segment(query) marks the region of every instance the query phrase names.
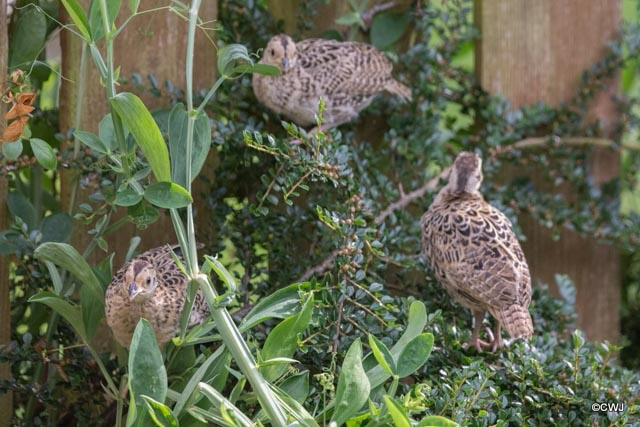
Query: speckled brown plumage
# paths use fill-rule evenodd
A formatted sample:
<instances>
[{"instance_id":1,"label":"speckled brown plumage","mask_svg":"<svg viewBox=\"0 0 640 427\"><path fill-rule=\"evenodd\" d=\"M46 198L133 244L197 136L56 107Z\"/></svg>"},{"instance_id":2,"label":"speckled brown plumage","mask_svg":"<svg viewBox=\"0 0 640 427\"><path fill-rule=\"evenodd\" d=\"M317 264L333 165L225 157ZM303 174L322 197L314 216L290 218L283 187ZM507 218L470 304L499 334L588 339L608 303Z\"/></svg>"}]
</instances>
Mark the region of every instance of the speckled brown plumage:
<instances>
[{"instance_id":1,"label":"speckled brown plumage","mask_svg":"<svg viewBox=\"0 0 640 427\"><path fill-rule=\"evenodd\" d=\"M533 333L533 327L528 308L531 301L531 281L527 262L508 218L501 212L487 203L479 192L482 180L481 159L472 153L464 152L458 155L452 169L448 184L439 192L434 201L422 218L422 246L438 280L455 300L473 312L475 325L469 345L476 347L480 351L482 347L490 347L494 350L502 346L501 325L514 338L530 339ZM493 339L489 344L479 340L479 332L486 310L496 319Z\"/></svg>"},{"instance_id":2,"label":"speckled brown plumage","mask_svg":"<svg viewBox=\"0 0 640 427\"><path fill-rule=\"evenodd\" d=\"M140 318L146 318L153 327L160 347L177 335L180 329L180 319L187 293L187 279L173 259L171 246L166 245L145 252L124 265L116 274L106 292L105 310L107 323L111 328L117 341L123 346L129 347L133 333ZM198 290L188 326L194 326L204 321L208 314L208 307L201 291Z\"/></svg>"},{"instance_id":3,"label":"speckled brown plumage","mask_svg":"<svg viewBox=\"0 0 640 427\"><path fill-rule=\"evenodd\" d=\"M254 92L259 101L275 112L286 116L300 126L304 127L316 124L316 117L320 98L325 99L326 109L323 117L327 123L324 128L335 126L353 120L380 92L385 91L408 100L412 97L410 89L392 78L392 64L388 58L372 46L356 42L343 42L321 39L308 39L296 43L287 35L274 36L265 49L260 63L278 66L283 74L276 77L263 76L258 74L253 74L253 86Z\"/></svg>"}]
</instances>

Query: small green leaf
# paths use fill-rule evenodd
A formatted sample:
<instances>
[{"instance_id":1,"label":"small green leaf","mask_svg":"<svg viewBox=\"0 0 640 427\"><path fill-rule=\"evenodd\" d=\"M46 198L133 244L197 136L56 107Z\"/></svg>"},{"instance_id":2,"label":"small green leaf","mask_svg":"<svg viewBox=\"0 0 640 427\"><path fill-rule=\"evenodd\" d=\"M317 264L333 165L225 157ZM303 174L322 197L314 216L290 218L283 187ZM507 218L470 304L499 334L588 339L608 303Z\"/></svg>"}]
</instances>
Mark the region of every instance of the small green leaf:
<instances>
[{"instance_id":1,"label":"small green leaf","mask_svg":"<svg viewBox=\"0 0 640 427\"><path fill-rule=\"evenodd\" d=\"M183 104L176 104L169 115L168 126L169 141L172 175L172 181L184 187L187 187L186 178L186 158L187 126L189 118ZM200 171L207 157L211 144L211 128L208 116L202 111L196 119L194 125L191 165L191 180L193 181Z\"/></svg>"},{"instance_id":2,"label":"small green leaf","mask_svg":"<svg viewBox=\"0 0 640 427\"><path fill-rule=\"evenodd\" d=\"M253 308L244 318L239 328L241 333L264 321L271 318L276 318L283 319L291 316L300 310L301 303L299 293L300 290L307 290L310 288L308 282L300 284L294 284L278 290L265 298L261 298L257 304Z\"/></svg>"},{"instance_id":3,"label":"small green leaf","mask_svg":"<svg viewBox=\"0 0 640 427\"><path fill-rule=\"evenodd\" d=\"M409 419L403 408L389 396L385 394L384 398L385 404L392 418L395 427L412 427Z\"/></svg>"},{"instance_id":4,"label":"small green leaf","mask_svg":"<svg viewBox=\"0 0 640 427\"><path fill-rule=\"evenodd\" d=\"M35 7L27 7L25 3L25 7L15 11L16 16L12 26L13 30L9 37L9 68L14 69L20 67L25 68L25 66L35 60L42 51L45 44L47 32L47 20L43 12Z\"/></svg>"},{"instance_id":5,"label":"small green leaf","mask_svg":"<svg viewBox=\"0 0 640 427\"><path fill-rule=\"evenodd\" d=\"M136 14L138 10L140 2L140 0L129 0L129 8L132 14Z\"/></svg>"},{"instance_id":6,"label":"small green leaf","mask_svg":"<svg viewBox=\"0 0 640 427\"><path fill-rule=\"evenodd\" d=\"M290 358L294 354L298 344L298 335L304 332L310 323L313 310L313 292L309 294L299 313L280 322L271 332L268 336L263 347L262 356L264 360L274 359L279 357ZM268 381L273 381L277 379L287 370L288 366L283 364L271 366L266 366L260 370Z\"/></svg>"},{"instance_id":7,"label":"small green leaf","mask_svg":"<svg viewBox=\"0 0 640 427\"><path fill-rule=\"evenodd\" d=\"M400 39L407 29L409 25L410 19L408 12L397 13L391 12L376 14L373 20L370 33L371 38L371 42L377 49L384 50Z\"/></svg>"},{"instance_id":8,"label":"small green leaf","mask_svg":"<svg viewBox=\"0 0 640 427\"><path fill-rule=\"evenodd\" d=\"M41 243L52 242L66 242L70 239L73 223L71 216L65 213L58 213L45 217L42 221L39 227L42 234Z\"/></svg>"},{"instance_id":9,"label":"small green leaf","mask_svg":"<svg viewBox=\"0 0 640 427\"><path fill-rule=\"evenodd\" d=\"M432 415L424 418L418 423L416 427L459 427L459 424L451 420L441 416Z\"/></svg>"},{"instance_id":10,"label":"small green leaf","mask_svg":"<svg viewBox=\"0 0 640 427\"><path fill-rule=\"evenodd\" d=\"M222 47L218 50L218 60L217 62L219 75L229 78L233 78L236 66L246 63L252 64L252 61L245 46L240 44L229 44Z\"/></svg>"},{"instance_id":11,"label":"small green leaf","mask_svg":"<svg viewBox=\"0 0 640 427\"><path fill-rule=\"evenodd\" d=\"M427 321L426 306L420 301L412 301L409 311L408 325L404 333L391 349L390 352L394 357L398 357L411 340L422 333ZM371 384L371 388L374 389L385 382L391 376L379 365L367 371L367 375Z\"/></svg>"},{"instance_id":12,"label":"small green leaf","mask_svg":"<svg viewBox=\"0 0 640 427\"><path fill-rule=\"evenodd\" d=\"M16 140L18 141L10 142L6 142L8 141L2 143L2 147L3 155L9 160L13 161L17 160L22 153L23 149L23 145L21 139Z\"/></svg>"},{"instance_id":13,"label":"small green leaf","mask_svg":"<svg viewBox=\"0 0 640 427\"><path fill-rule=\"evenodd\" d=\"M157 221L159 217L159 213L157 209L145 202L141 201L141 202L127 209L129 220L139 228L143 229Z\"/></svg>"},{"instance_id":14,"label":"small green leaf","mask_svg":"<svg viewBox=\"0 0 640 427\"><path fill-rule=\"evenodd\" d=\"M433 334L427 333L426 334L422 334L412 339L401 352L398 358L398 377L403 378L412 374L425 364L431 352L434 342Z\"/></svg>"},{"instance_id":15,"label":"small green leaf","mask_svg":"<svg viewBox=\"0 0 640 427\"><path fill-rule=\"evenodd\" d=\"M40 139L36 138L31 138L30 141L31 147L36 158L39 164L46 169L51 170L55 170L57 166L57 161L56 156L53 150L48 143Z\"/></svg>"},{"instance_id":16,"label":"small green leaf","mask_svg":"<svg viewBox=\"0 0 640 427\"><path fill-rule=\"evenodd\" d=\"M358 412L367 401L370 391L370 383L364 371L362 364L362 347L360 338L357 338L350 347L345 357L340 375L336 392L334 411L332 416L331 421L335 421L338 426L342 425L344 422Z\"/></svg>"},{"instance_id":17,"label":"small green leaf","mask_svg":"<svg viewBox=\"0 0 640 427\"><path fill-rule=\"evenodd\" d=\"M188 191L179 185L172 182L159 182L149 186L145 189L144 198L154 205L163 208L179 208L184 207L192 203L193 200Z\"/></svg>"},{"instance_id":18,"label":"small green leaf","mask_svg":"<svg viewBox=\"0 0 640 427\"><path fill-rule=\"evenodd\" d=\"M67 270L81 281L83 285L80 292L82 307L82 314L84 326L86 329L86 336L91 339L104 313L104 291L99 281L83 257L79 254L75 248L68 244L62 243L48 242L40 245L34 252L34 257L40 259L49 261Z\"/></svg>"},{"instance_id":19,"label":"small green leaf","mask_svg":"<svg viewBox=\"0 0 640 427\"><path fill-rule=\"evenodd\" d=\"M281 70L277 67L271 65L261 64L240 64L235 67L233 71L237 73L253 73L268 76L281 76Z\"/></svg>"},{"instance_id":20,"label":"small green leaf","mask_svg":"<svg viewBox=\"0 0 640 427\"><path fill-rule=\"evenodd\" d=\"M91 41L90 29L89 22L86 15L84 11L80 5L77 0L62 0L62 3L67 11L67 12L87 42Z\"/></svg>"},{"instance_id":21,"label":"small green leaf","mask_svg":"<svg viewBox=\"0 0 640 427\"><path fill-rule=\"evenodd\" d=\"M107 148L103 142L95 135L89 132L81 131L74 131L73 136L93 150L99 153L104 154L108 152Z\"/></svg>"},{"instance_id":22,"label":"small green leaf","mask_svg":"<svg viewBox=\"0 0 640 427\"><path fill-rule=\"evenodd\" d=\"M164 402L167 394L167 375L162 357L153 328L146 319L140 319L137 325L133 335L130 347L128 364L129 382L129 388L138 409L138 415L144 403L143 395L147 396L159 402Z\"/></svg>"},{"instance_id":23,"label":"small green leaf","mask_svg":"<svg viewBox=\"0 0 640 427\"><path fill-rule=\"evenodd\" d=\"M7 198L7 205L9 210L13 216L18 217L26 224L29 230L35 230L38 220L35 208L29 199L25 195L18 191L13 191L8 193Z\"/></svg>"},{"instance_id":24,"label":"small green leaf","mask_svg":"<svg viewBox=\"0 0 640 427\"><path fill-rule=\"evenodd\" d=\"M370 346L375 357L378 362L389 375L394 375L396 372L396 365L394 360L391 354L385 344L380 341L374 336L370 333L368 337Z\"/></svg>"},{"instance_id":25,"label":"small green leaf","mask_svg":"<svg viewBox=\"0 0 640 427\"><path fill-rule=\"evenodd\" d=\"M162 427L177 427L179 424L177 419L171 411L167 406L145 395L140 396L143 398L151 418L157 426Z\"/></svg>"},{"instance_id":26,"label":"small green leaf","mask_svg":"<svg viewBox=\"0 0 640 427\"><path fill-rule=\"evenodd\" d=\"M305 371L289 376L279 385L280 389L288 394L288 395L299 403L303 404L309 393L309 371L305 369Z\"/></svg>"},{"instance_id":27,"label":"small green leaf","mask_svg":"<svg viewBox=\"0 0 640 427\"><path fill-rule=\"evenodd\" d=\"M127 207L132 206L138 204L142 200L143 196L131 188L129 187L124 190L120 191L116 194L115 203L116 205L121 206Z\"/></svg>"},{"instance_id":28,"label":"small green leaf","mask_svg":"<svg viewBox=\"0 0 640 427\"><path fill-rule=\"evenodd\" d=\"M66 301L62 298L50 291L43 291L29 298L29 302L33 302L42 303L48 306L54 310L59 314L73 327L76 332L85 343L88 341L79 307Z\"/></svg>"},{"instance_id":29,"label":"small green leaf","mask_svg":"<svg viewBox=\"0 0 640 427\"><path fill-rule=\"evenodd\" d=\"M89 19L92 36L92 40L94 43L100 40L104 35L104 26L100 4L100 0L94 0L91 5L89 13ZM121 6L121 0L107 0L107 10L109 21L109 27L112 28Z\"/></svg>"},{"instance_id":30,"label":"small green leaf","mask_svg":"<svg viewBox=\"0 0 640 427\"><path fill-rule=\"evenodd\" d=\"M124 92L117 95L111 101L113 107L133 136L139 147L140 147L152 169L157 181L162 182L171 180L169 156L168 150L158 126L152 116L139 97L131 93Z\"/></svg>"}]
</instances>

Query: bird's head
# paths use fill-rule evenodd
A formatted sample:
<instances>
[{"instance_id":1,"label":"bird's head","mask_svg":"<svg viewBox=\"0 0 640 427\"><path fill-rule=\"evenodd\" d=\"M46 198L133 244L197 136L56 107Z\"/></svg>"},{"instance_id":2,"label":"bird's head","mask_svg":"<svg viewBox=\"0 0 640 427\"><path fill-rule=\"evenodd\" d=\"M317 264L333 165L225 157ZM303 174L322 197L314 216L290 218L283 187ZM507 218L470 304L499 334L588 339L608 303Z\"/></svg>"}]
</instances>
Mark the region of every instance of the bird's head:
<instances>
[{"instance_id":1,"label":"bird's head","mask_svg":"<svg viewBox=\"0 0 640 427\"><path fill-rule=\"evenodd\" d=\"M483 179L482 170L482 159L473 153L469 152L460 152L457 157L450 172L449 181L446 187L449 192L456 193L478 193Z\"/></svg>"},{"instance_id":2,"label":"bird's head","mask_svg":"<svg viewBox=\"0 0 640 427\"><path fill-rule=\"evenodd\" d=\"M295 66L296 60L296 46L292 38L285 34L281 34L273 37L269 42L263 53L262 62L264 64L276 66L281 70L282 74L286 74L291 68Z\"/></svg>"},{"instance_id":3,"label":"bird's head","mask_svg":"<svg viewBox=\"0 0 640 427\"><path fill-rule=\"evenodd\" d=\"M124 284L129 297L130 301L137 303L142 303L150 299L153 295L157 286L157 281L156 272L152 265L148 262L143 260L134 260L129 266L126 271Z\"/></svg>"}]
</instances>

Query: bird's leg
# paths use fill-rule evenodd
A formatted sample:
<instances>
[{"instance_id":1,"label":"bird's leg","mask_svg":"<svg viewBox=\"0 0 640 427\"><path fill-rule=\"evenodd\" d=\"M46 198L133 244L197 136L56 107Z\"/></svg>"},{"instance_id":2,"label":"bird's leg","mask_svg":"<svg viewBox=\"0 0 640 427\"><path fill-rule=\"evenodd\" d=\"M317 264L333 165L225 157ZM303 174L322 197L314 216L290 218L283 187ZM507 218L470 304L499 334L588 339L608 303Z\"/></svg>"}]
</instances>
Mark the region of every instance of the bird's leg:
<instances>
[{"instance_id":1,"label":"bird's leg","mask_svg":"<svg viewBox=\"0 0 640 427\"><path fill-rule=\"evenodd\" d=\"M484 348L489 348L490 344L479 339L479 333L482 326L483 321L485 312L480 311L474 311L474 325L472 335L468 343L462 346L466 349L470 347L474 347L478 352L482 352Z\"/></svg>"},{"instance_id":2,"label":"bird's leg","mask_svg":"<svg viewBox=\"0 0 640 427\"><path fill-rule=\"evenodd\" d=\"M491 351L494 352L498 349L504 346L503 340L501 334L501 326L500 322L496 319L495 322L494 331L492 339L490 343L491 347Z\"/></svg>"}]
</instances>

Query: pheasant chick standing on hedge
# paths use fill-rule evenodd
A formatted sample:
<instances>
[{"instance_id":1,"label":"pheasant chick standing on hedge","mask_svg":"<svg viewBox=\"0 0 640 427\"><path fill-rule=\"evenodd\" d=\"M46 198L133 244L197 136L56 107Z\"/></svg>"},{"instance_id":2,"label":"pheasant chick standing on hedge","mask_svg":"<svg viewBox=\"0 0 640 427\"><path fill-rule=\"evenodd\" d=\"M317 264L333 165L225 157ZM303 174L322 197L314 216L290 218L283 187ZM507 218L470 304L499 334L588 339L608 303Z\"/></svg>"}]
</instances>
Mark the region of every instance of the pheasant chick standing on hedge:
<instances>
[{"instance_id":1,"label":"pheasant chick standing on hedge","mask_svg":"<svg viewBox=\"0 0 640 427\"><path fill-rule=\"evenodd\" d=\"M159 344L161 347L179 333L181 312L186 299L188 280L173 258L171 246L165 245L143 253L126 264L117 272L107 290L105 308L107 322L112 330L117 341L124 347L129 347L134 331L141 317L149 321L153 328ZM189 322L189 328L201 323L208 317L208 307L201 290L198 290Z\"/></svg>"},{"instance_id":2,"label":"pheasant chick standing on hedge","mask_svg":"<svg viewBox=\"0 0 640 427\"><path fill-rule=\"evenodd\" d=\"M321 39L308 39L296 43L287 35L282 34L273 37L265 49L260 63L278 67L282 73L278 77L253 74L253 90L258 100L274 112L285 115L299 126L306 127L316 124L316 116L321 97L326 102L323 117L326 123L321 128L327 129L350 121L357 117L360 111L367 107L379 92L385 91L408 100L412 99L410 89L392 77L392 63L387 57L372 46L356 42L343 42Z\"/></svg>"},{"instance_id":3,"label":"pheasant chick standing on hedge","mask_svg":"<svg viewBox=\"0 0 640 427\"><path fill-rule=\"evenodd\" d=\"M534 331L528 308L531 300L531 281L527 262L508 218L501 212L486 202L479 191L482 180L481 159L472 153L462 152L457 157L451 171L448 184L440 190L432 204L422 218L422 241L423 249L433 268L437 279L455 300L472 311L474 318L473 332L468 346L473 346L480 352L484 348L490 348L494 351L503 345L501 326L514 338L530 339ZM479 332L486 310L496 319L492 341L487 343L479 339Z\"/></svg>"}]
</instances>

